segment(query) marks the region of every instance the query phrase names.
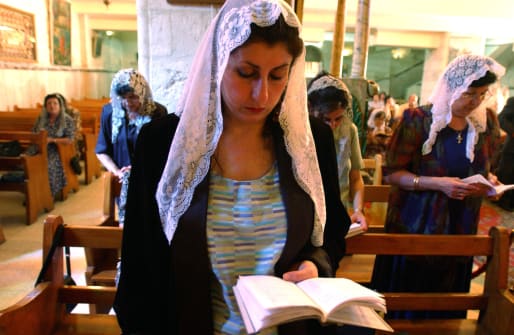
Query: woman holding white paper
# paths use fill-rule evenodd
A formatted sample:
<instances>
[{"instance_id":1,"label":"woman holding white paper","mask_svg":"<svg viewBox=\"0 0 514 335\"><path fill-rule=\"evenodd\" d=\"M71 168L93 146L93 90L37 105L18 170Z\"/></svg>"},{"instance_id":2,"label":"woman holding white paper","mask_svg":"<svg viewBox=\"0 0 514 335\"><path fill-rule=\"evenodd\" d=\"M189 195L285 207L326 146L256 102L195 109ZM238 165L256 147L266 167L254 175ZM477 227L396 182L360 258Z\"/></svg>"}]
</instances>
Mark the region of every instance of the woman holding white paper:
<instances>
[{"instance_id":1,"label":"woman holding white paper","mask_svg":"<svg viewBox=\"0 0 514 335\"><path fill-rule=\"evenodd\" d=\"M495 176L489 172L489 159L493 153L489 135L490 129L486 129L486 107L484 102L489 96L489 88L504 72L504 68L491 58L477 55L464 55L458 57L449 64L437 84L429 100L432 105L406 110L398 127L393 134L386 157L386 166L384 170L384 181L394 186L390 196L385 228L389 233L431 234L476 234L482 198L487 195L488 187L467 183L461 179L476 174L481 174L494 184L498 183ZM471 277L472 260L452 257L440 258L381 256L376 259L372 287L382 292L394 292L423 291L446 292L468 291ZM448 313L408 312L396 313L396 317L415 318L448 317L459 316L462 312Z\"/></svg>"}]
</instances>

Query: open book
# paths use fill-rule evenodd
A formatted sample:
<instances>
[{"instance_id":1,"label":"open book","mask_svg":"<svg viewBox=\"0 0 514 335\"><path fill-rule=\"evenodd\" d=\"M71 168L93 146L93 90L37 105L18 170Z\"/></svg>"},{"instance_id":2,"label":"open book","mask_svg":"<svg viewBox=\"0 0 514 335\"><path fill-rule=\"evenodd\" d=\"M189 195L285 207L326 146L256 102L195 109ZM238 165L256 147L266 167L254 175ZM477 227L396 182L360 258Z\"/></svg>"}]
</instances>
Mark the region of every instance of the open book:
<instances>
[{"instance_id":1,"label":"open book","mask_svg":"<svg viewBox=\"0 0 514 335\"><path fill-rule=\"evenodd\" d=\"M481 184L485 185L489 187L489 191L487 193L488 196L492 196L503 193L504 192L508 190L514 189L514 184L507 185L501 184L503 185L494 185L486 179L486 178L479 174L476 174L466 178L460 180L468 184Z\"/></svg>"},{"instance_id":2,"label":"open book","mask_svg":"<svg viewBox=\"0 0 514 335\"><path fill-rule=\"evenodd\" d=\"M353 236L361 234L365 232L360 223L355 222L350 225L348 232L345 237L345 238L349 238Z\"/></svg>"},{"instance_id":3,"label":"open book","mask_svg":"<svg viewBox=\"0 0 514 335\"><path fill-rule=\"evenodd\" d=\"M385 300L382 295L348 279L342 278L312 278L295 284L273 276L253 275L251 276L240 276L234 290L235 295L247 332L253 334L264 328L302 319L317 318L323 323L349 324L393 332L393 330L376 311L386 312Z\"/></svg>"}]
</instances>

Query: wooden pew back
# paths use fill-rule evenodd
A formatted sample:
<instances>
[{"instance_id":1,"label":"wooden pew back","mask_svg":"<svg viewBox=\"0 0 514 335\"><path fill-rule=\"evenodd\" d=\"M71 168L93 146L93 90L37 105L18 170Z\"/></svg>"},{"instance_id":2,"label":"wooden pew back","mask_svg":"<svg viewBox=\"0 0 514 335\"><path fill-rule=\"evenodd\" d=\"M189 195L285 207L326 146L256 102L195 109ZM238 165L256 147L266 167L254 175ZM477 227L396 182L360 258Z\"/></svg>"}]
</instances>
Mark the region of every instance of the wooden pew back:
<instances>
[{"instance_id":1,"label":"wooden pew back","mask_svg":"<svg viewBox=\"0 0 514 335\"><path fill-rule=\"evenodd\" d=\"M21 192L25 194L26 198L26 223L30 224L34 222L42 210L49 211L53 209L54 205L50 190L48 175L47 140L47 132L33 133L29 131L6 131L0 130L0 142L6 142L16 140L21 144L22 150L26 150L31 144L37 147L38 153L34 155L30 155L22 154L17 157L0 157L0 165L2 171L13 171L23 169L25 181L21 182L0 182L0 190Z\"/></svg>"},{"instance_id":2,"label":"wooden pew back","mask_svg":"<svg viewBox=\"0 0 514 335\"><path fill-rule=\"evenodd\" d=\"M481 255L489 257L485 276L484 291L480 293L392 293L384 292L388 311L403 310L480 310L479 321L466 319L438 320L388 320L392 327L399 332L407 332L411 334L472 334L505 335L510 334L514 326L514 296L507 288L510 246L514 235L512 230L502 227L492 227L489 236L483 235L424 235L402 234L367 233L347 239L347 252L352 254L379 255L414 255L453 256L470 256ZM352 277L340 269L338 276Z\"/></svg>"}]
</instances>

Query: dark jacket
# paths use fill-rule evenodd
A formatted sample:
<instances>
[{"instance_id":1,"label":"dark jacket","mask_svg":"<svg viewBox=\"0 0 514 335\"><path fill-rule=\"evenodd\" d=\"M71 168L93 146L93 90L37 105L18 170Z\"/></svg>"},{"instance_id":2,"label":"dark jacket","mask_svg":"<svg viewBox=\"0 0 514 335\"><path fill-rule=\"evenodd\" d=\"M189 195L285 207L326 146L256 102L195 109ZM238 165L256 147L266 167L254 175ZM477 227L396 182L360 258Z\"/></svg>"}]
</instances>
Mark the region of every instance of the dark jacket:
<instances>
[{"instance_id":1,"label":"dark jacket","mask_svg":"<svg viewBox=\"0 0 514 335\"><path fill-rule=\"evenodd\" d=\"M122 123L116 143L112 143L112 105L109 103L103 106L101 117L100 130L95 149L95 153L100 154L107 154L115 162L118 167L130 166L132 162L134 152L133 148L129 147L129 142L136 142L129 133L128 129L127 122ZM166 107L156 102L155 101L156 109L151 120L162 117L168 113Z\"/></svg>"},{"instance_id":2,"label":"dark jacket","mask_svg":"<svg viewBox=\"0 0 514 335\"><path fill-rule=\"evenodd\" d=\"M212 334L211 285L212 274L207 247L206 221L209 175L197 186L189 208L181 218L170 246L162 230L155 198L155 192L167 159L169 150L179 119L171 114L155 122L151 122L143 127L139 135L136 147L136 157L132 167L123 237L121 275L114 305L123 334ZM275 267L275 275L280 276L291 269L296 262L307 259L312 260L318 267L320 276L332 276L339 260L344 254L344 237L351 222L340 200L337 175L337 166L332 133L329 127L316 120L312 124L320 165L324 183L328 217L325 232L325 249L313 247L310 242L314 213L314 207L310 198L298 185L292 173L290 156L286 153L282 130L275 124L272 131L278 164L281 191L285 207L288 224L287 241L282 254ZM317 334L321 332L307 330L319 327L316 321L302 321L281 327L280 334ZM327 331L331 327L322 327Z\"/></svg>"}]
</instances>

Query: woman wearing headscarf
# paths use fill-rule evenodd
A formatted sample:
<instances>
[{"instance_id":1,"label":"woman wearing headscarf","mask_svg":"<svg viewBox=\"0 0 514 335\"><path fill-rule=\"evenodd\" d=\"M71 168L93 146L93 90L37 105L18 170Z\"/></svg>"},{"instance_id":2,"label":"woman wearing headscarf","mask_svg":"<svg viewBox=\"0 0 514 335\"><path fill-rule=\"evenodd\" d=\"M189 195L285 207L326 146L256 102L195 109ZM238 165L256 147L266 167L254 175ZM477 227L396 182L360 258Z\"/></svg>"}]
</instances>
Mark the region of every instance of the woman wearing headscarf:
<instances>
[{"instance_id":1,"label":"woman wearing headscarf","mask_svg":"<svg viewBox=\"0 0 514 335\"><path fill-rule=\"evenodd\" d=\"M496 177L490 173L489 159L493 153L489 131L486 127L486 100L489 88L504 72L504 68L489 57L474 55L462 55L453 60L439 79L429 100L431 105L406 110L391 139L384 170L384 180L394 186L390 194L385 230L390 233L423 234L476 234L482 199L488 190L474 184L466 184L462 179L479 173L496 184ZM376 261L371 286L381 292L431 291L436 292L469 292L472 264L472 258L444 257L414 257L380 256ZM409 318L427 318L462 317L465 312L443 312L408 311L395 313L388 313L388 317Z\"/></svg>"},{"instance_id":2,"label":"woman wearing headscarf","mask_svg":"<svg viewBox=\"0 0 514 335\"><path fill-rule=\"evenodd\" d=\"M342 80L326 73L321 73L311 80L308 86L308 104L310 114L320 119L326 123L331 127L333 133L337 157L340 191L341 199L346 208L353 208L351 218L351 222L360 223L362 228L366 230L367 226L365 217L363 213L363 201L364 183L360 171L364 166L362 159L357 127L352 123L352 97L349 90Z\"/></svg>"},{"instance_id":3,"label":"woman wearing headscarf","mask_svg":"<svg viewBox=\"0 0 514 335\"><path fill-rule=\"evenodd\" d=\"M46 130L48 135L48 166L49 180L51 192L54 198L60 198L60 193L67 184L67 182L63 166L58 150L57 143L73 143L75 135L75 127L74 120L65 112L65 106L60 94L55 93L45 96L41 113L36 120L33 131L38 132L42 130Z\"/></svg>"},{"instance_id":4,"label":"woman wearing headscarf","mask_svg":"<svg viewBox=\"0 0 514 335\"><path fill-rule=\"evenodd\" d=\"M350 221L339 198L335 149L330 128L315 119L309 122L304 75L304 47L299 35L300 24L291 7L282 0L228 0L211 23L198 49L175 114L144 126L141 131L132 168L122 246L121 271L114 307L124 334L246 334L232 288L240 274L260 274L275 275L291 282L319 276L332 276L340 259L344 254L344 239ZM303 320L264 330L261 334L320 334L321 328L334 331L332 327L321 327L316 320Z\"/></svg>"},{"instance_id":5,"label":"woman wearing headscarf","mask_svg":"<svg viewBox=\"0 0 514 335\"><path fill-rule=\"evenodd\" d=\"M132 68L119 70L112 79L110 93L110 103L105 105L102 110L100 131L95 150L97 156L104 167L118 177L123 184L119 202L120 223L123 223L124 209L126 198L126 191L131 164L133 159L136 141L142 126L154 119L159 118L167 114L166 108L153 100L151 89L143 75Z\"/></svg>"}]
</instances>

